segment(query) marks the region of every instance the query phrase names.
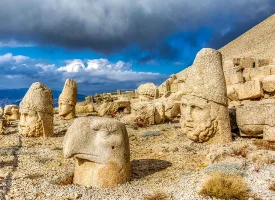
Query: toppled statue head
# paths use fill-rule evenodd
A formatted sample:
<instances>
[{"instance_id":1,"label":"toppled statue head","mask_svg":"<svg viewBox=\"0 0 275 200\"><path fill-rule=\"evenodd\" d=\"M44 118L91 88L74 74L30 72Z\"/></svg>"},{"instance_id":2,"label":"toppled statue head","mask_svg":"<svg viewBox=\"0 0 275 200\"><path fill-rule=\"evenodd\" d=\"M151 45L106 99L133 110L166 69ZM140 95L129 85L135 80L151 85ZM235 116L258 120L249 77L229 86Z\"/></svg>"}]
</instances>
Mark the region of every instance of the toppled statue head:
<instances>
[{"instance_id":1,"label":"toppled statue head","mask_svg":"<svg viewBox=\"0 0 275 200\"><path fill-rule=\"evenodd\" d=\"M159 97L159 93L157 85L156 87L153 83L145 83L147 84L142 84L137 88L138 98L139 96L139 101L150 101Z\"/></svg>"},{"instance_id":2,"label":"toppled statue head","mask_svg":"<svg viewBox=\"0 0 275 200\"><path fill-rule=\"evenodd\" d=\"M4 115L5 119L9 121L18 120L20 119L19 106L15 105L6 105L4 109Z\"/></svg>"},{"instance_id":3,"label":"toppled statue head","mask_svg":"<svg viewBox=\"0 0 275 200\"><path fill-rule=\"evenodd\" d=\"M29 137L48 137L53 135L53 102L52 91L40 82L34 82L31 86L20 103L20 111L21 115L19 125L19 133L24 136Z\"/></svg>"},{"instance_id":4,"label":"toppled statue head","mask_svg":"<svg viewBox=\"0 0 275 200\"><path fill-rule=\"evenodd\" d=\"M85 117L76 119L66 133L63 144L63 150L65 158L76 157L76 165L74 177L74 184L103 188L112 187L127 182L130 178L130 155L128 134L124 124L114 119L109 118L91 117Z\"/></svg>"},{"instance_id":5,"label":"toppled statue head","mask_svg":"<svg viewBox=\"0 0 275 200\"><path fill-rule=\"evenodd\" d=\"M67 79L65 83L64 87L61 94L60 95L58 100L59 106L59 115L64 119L71 119L76 117L75 112L75 107L77 100L77 85L75 81L71 79Z\"/></svg>"},{"instance_id":6,"label":"toppled statue head","mask_svg":"<svg viewBox=\"0 0 275 200\"><path fill-rule=\"evenodd\" d=\"M211 139L213 142L222 143L231 141L231 132L230 128L229 115L227 107L226 86L222 66L222 56L218 51L211 49L202 49L197 55L193 64L188 71L188 75L185 81L185 84L181 101L181 125L182 129L189 139L198 142L205 142Z\"/></svg>"}]
</instances>

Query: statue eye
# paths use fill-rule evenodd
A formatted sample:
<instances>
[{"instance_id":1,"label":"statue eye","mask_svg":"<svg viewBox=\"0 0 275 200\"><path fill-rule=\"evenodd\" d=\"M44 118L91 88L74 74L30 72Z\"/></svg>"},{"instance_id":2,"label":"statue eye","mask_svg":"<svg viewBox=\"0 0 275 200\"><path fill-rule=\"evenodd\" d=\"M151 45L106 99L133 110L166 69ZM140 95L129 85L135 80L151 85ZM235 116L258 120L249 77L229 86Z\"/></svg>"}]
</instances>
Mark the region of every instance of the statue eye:
<instances>
[{"instance_id":1,"label":"statue eye","mask_svg":"<svg viewBox=\"0 0 275 200\"><path fill-rule=\"evenodd\" d=\"M110 136L110 132L106 130L102 130L104 131L100 131L100 135L103 137L109 137Z\"/></svg>"}]
</instances>

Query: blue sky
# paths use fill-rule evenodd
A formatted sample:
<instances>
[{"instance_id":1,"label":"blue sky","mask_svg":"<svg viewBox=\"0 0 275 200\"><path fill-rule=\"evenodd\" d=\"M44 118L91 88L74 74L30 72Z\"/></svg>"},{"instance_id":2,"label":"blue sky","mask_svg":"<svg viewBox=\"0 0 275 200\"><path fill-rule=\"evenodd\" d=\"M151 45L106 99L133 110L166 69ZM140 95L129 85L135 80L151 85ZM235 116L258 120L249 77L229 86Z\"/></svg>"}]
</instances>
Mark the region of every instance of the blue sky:
<instances>
[{"instance_id":1,"label":"blue sky","mask_svg":"<svg viewBox=\"0 0 275 200\"><path fill-rule=\"evenodd\" d=\"M34 82L39 81L56 90L61 90L66 78L73 78L78 82L80 94L90 94L114 91L118 88L123 89L136 89L141 83L152 82L159 85L172 74L180 71L191 65L197 52L203 47L220 48L271 15L275 12L275 2L271 0L234 0L230 1L220 0L168 0L164 1L154 0L139 0L135 1L125 0L73 0L69 1L63 0L46 0L42 3L36 0L26 0L22 1L10 0L0 0L0 88L27 88Z\"/></svg>"}]
</instances>

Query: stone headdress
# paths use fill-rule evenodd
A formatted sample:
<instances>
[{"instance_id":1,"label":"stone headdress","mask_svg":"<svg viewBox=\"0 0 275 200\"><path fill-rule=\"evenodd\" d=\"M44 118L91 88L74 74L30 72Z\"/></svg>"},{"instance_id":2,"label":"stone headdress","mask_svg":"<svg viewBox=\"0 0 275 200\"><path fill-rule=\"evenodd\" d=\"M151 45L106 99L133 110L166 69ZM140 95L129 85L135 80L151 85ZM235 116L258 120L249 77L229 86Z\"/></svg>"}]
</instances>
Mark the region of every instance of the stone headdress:
<instances>
[{"instance_id":1,"label":"stone headdress","mask_svg":"<svg viewBox=\"0 0 275 200\"><path fill-rule=\"evenodd\" d=\"M48 137L53 135L53 98L52 91L43 84L39 82L34 82L31 86L20 103L20 112L23 113L31 111L35 111L39 117L42 123L42 130L41 134L40 132L35 136L39 136Z\"/></svg>"},{"instance_id":2,"label":"stone headdress","mask_svg":"<svg viewBox=\"0 0 275 200\"><path fill-rule=\"evenodd\" d=\"M227 102L226 89L225 80L222 67L222 57L221 53L213 49L205 48L198 52L198 53L193 64L188 71L186 77L185 84L183 90L183 95L190 95L198 97L215 102L215 103L227 106Z\"/></svg>"},{"instance_id":3,"label":"stone headdress","mask_svg":"<svg viewBox=\"0 0 275 200\"><path fill-rule=\"evenodd\" d=\"M31 110L32 111L37 111L43 113L52 115L53 113L53 100L52 91L43 84L39 82L36 82L31 85L31 86L20 103L20 111L22 112Z\"/></svg>"},{"instance_id":4,"label":"stone headdress","mask_svg":"<svg viewBox=\"0 0 275 200\"><path fill-rule=\"evenodd\" d=\"M70 78L66 80L64 87L62 91L62 92L59 97L59 101L64 101L71 105L76 105L77 99L77 88L78 88L76 83L72 78L71 80Z\"/></svg>"}]
</instances>

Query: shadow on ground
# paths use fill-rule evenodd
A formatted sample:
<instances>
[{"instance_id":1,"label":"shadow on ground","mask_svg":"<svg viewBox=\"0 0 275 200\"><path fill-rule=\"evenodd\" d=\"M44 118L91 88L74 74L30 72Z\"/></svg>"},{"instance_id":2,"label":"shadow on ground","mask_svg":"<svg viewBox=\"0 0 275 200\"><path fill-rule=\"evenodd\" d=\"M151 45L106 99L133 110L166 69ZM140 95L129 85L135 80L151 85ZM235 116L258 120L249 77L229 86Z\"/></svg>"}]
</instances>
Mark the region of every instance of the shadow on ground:
<instances>
[{"instance_id":1,"label":"shadow on ground","mask_svg":"<svg viewBox=\"0 0 275 200\"><path fill-rule=\"evenodd\" d=\"M131 161L131 169L132 167L131 174L131 180L138 179L140 179L147 176L163 170L173 165L169 162L164 160L150 159L141 159L139 160L135 160Z\"/></svg>"}]
</instances>

